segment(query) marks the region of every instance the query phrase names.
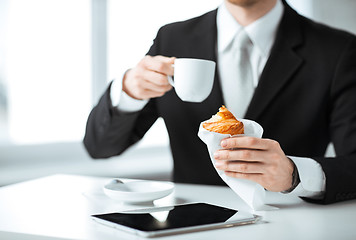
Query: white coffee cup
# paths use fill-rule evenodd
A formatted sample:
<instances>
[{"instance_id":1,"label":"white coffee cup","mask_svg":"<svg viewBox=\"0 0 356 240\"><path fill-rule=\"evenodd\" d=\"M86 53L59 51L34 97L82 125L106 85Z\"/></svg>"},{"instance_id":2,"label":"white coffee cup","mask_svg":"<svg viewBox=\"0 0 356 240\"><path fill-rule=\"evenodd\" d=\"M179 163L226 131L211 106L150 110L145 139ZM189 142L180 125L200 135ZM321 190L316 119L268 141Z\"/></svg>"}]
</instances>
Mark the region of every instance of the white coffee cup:
<instances>
[{"instance_id":1,"label":"white coffee cup","mask_svg":"<svg viewBox=\"0 0 356 240\"><path fill-rule=\"evenodd\" d=\"M168 76L168 80L170 84L174 87L177 94L181 100L189 102L201 102L207 98L211 92L214 83L215 65L216 65L214 61L200 59L186 58L176 58L174 64L174 79L170 76Z\"/></svg>"}]
</instances>

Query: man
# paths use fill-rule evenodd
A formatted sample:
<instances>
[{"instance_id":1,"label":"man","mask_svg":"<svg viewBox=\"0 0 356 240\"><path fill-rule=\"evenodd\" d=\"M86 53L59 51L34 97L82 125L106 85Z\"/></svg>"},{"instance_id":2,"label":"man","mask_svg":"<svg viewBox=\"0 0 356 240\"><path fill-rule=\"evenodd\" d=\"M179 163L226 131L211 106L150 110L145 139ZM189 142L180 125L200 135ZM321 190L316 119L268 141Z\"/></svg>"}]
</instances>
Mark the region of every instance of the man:
<instances>
[{"instance_id":1,"label":"man","mask_svg":"<svg viewBox=\"0 0 356 240\"><path fill-rule=\"evenodd\" d=\"M264 129L263 139L243 137L225 139L221 143L221 149L215 153L216 167L225 171L229 176L252 180L262 185L266 190L295 194L316 203L329 203L356 198L356 39L353 35L315 23L299 15L284 2L277 0L226 0L218 9L193 19L164 26L160 29L154 42L147 55L133 68L127 71L122 79L115 79L89 116L84 143L91 156L95 158L104 158L117 155L142 138L158 117L163 117L168 131L174 162L173 181L206 184L223 184L212 165L205 145L197 136L199 123L211 117L222 104L239 110L241 104L235 101L238 89L233 87L242 79L234 79L234 69L226 64L233 50L231 46L240 33L247 35L251 80L254 84L253 94L237 116L253 120L261 124ZM188 103L179 99L167 81L167 75L173 75L174 58L186 57L208 59L217 62L217 72L212 92L207 99L200 103ZM325 158L324 154L329 142L333 142L338 157Z\"/></svg>"}]
</instances>

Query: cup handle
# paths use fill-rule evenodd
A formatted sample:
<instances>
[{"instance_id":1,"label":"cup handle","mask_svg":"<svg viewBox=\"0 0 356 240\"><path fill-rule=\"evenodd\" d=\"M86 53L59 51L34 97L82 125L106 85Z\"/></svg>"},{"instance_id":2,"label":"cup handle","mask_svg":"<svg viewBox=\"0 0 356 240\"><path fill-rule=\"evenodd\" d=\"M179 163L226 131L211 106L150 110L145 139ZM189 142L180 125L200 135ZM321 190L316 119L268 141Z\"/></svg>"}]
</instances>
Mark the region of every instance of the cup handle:
<instances>
[{"instance_id":1,"label":"cup handle","mask_svg":"<svg viewBox=\"0 0 356 240\"><path fill-rule=\"evenodd\" d=\"M174 87L174 83L173 78L172 76L167 75L167 78L170 85ZM172 64L173 69L174 68L174 64Z\"/></svg>"},{"instance_id":2,"label":"cup handle","mask_svg":"<svg viewBox=\"0 0 356 240\"><path fill-rule=\"evenodd\" d=\"M167 75L167 78L170 85L174 87L174 82L172 76Z\"/></svg>"}]
</instances>

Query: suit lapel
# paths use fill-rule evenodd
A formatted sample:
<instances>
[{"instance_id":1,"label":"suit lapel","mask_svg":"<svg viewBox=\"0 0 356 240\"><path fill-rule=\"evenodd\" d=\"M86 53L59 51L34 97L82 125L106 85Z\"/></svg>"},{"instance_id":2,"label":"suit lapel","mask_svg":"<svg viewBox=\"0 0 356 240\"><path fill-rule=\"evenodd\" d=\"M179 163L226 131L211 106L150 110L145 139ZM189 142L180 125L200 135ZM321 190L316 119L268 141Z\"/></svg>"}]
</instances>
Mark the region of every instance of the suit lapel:
<instances>
[{"instance_id":1,"label":"suit lapel","mask_svg":"<svg viewBox=\"0 0 356 240\"><path fill-rule=\"evenodd\" d=\"M291 78L301 65L303 61L295 52L295 48L301 44L303 40L300 22L300 16L284 2L285 7L284 14L277 32L276 39L269 58L263 71L253 97L247 110L245 118L256 120L270 104L272 104L274 99ZM216 49L217 34L216 17L217 9L206 14L195 28L194 34L192 34L192 42L198 43L187 46L189 54L188 57L207 59L217 62ZM212 92L208 98L202 102L209 110L210 113L215 113L219 107L223 104L222 92L218 75L218 69L216 69L214 85Z\"/></svg>"},{"instance_id":2,"label":"suit lapel","mask_svg":"<svg viewBox=\"0 0 356 240\"><path fill-rule=\"evenodd\" d=\"M202 18L192 36L192 42L196 43L198 44L191 44L192 50L191 48L189 54L192 57L211 60L217 62L216 50L217 32L216 19L217 9L206 14L206 16ZM223 103L222 93L218 76L218 70L216 66L214 83L212 91L208 98L200 104L204 104L204 108L208 109L209 116L215 113L218 109Z\"/></svg>"},{"instance_id":3,"label":"suit lapel","mask_svg":"<svg viewBox=\"0 0 356 240\"><path fill-rule=\"evenodd\" d=\"M216 19L217 10L215 10L205 14L197 24L193 25L193 34L191 34L191 42L195 44L190 44L184 47L189 47L189 55L193 57L211 60L216 61L216 55L215 50L217 34Z\"/></svg>"},{"instance_id":4,"label":"suit lapel","mask_svg":"<svg viewBox=\"0 0 356 240\"><path fill-rule=\"evenodd\" d=\"M293 75L301 65L303 61L295 52L295 47L301 44L303 39L298 14L286 4L285 5L284 14L277 32L276 39L269 58L261 75L259 82L247 111L245 118L253 119L257 120L260 115L267 109L268 105L273 104L273 100L287 83L287 82L291 80Z\"/></svg>"}]
</instances>

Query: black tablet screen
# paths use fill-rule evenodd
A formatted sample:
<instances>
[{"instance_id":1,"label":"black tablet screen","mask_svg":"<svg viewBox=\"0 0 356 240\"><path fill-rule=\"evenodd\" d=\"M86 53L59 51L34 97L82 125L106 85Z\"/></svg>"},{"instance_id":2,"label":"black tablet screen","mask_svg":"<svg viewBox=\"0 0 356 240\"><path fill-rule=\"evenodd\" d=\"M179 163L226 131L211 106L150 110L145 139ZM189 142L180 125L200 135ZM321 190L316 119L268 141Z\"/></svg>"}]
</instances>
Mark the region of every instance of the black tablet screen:
<instances>
[{"instance_id":1,"label":"black tablet screen","mask_svg":"<svg viewBox=\"0 0 356 240\"><path fill-rule=\"evenodd\" d=\"M225 222L235 214L237 213L237 210L230 209L204 203L196 203L192 204L180 205L172 207L168 210L146 213L113 213L97 215L92 215L95 217L132 228L144 231L151 231L172 229L218 223Z\"/></svg>"}]
</instances>

